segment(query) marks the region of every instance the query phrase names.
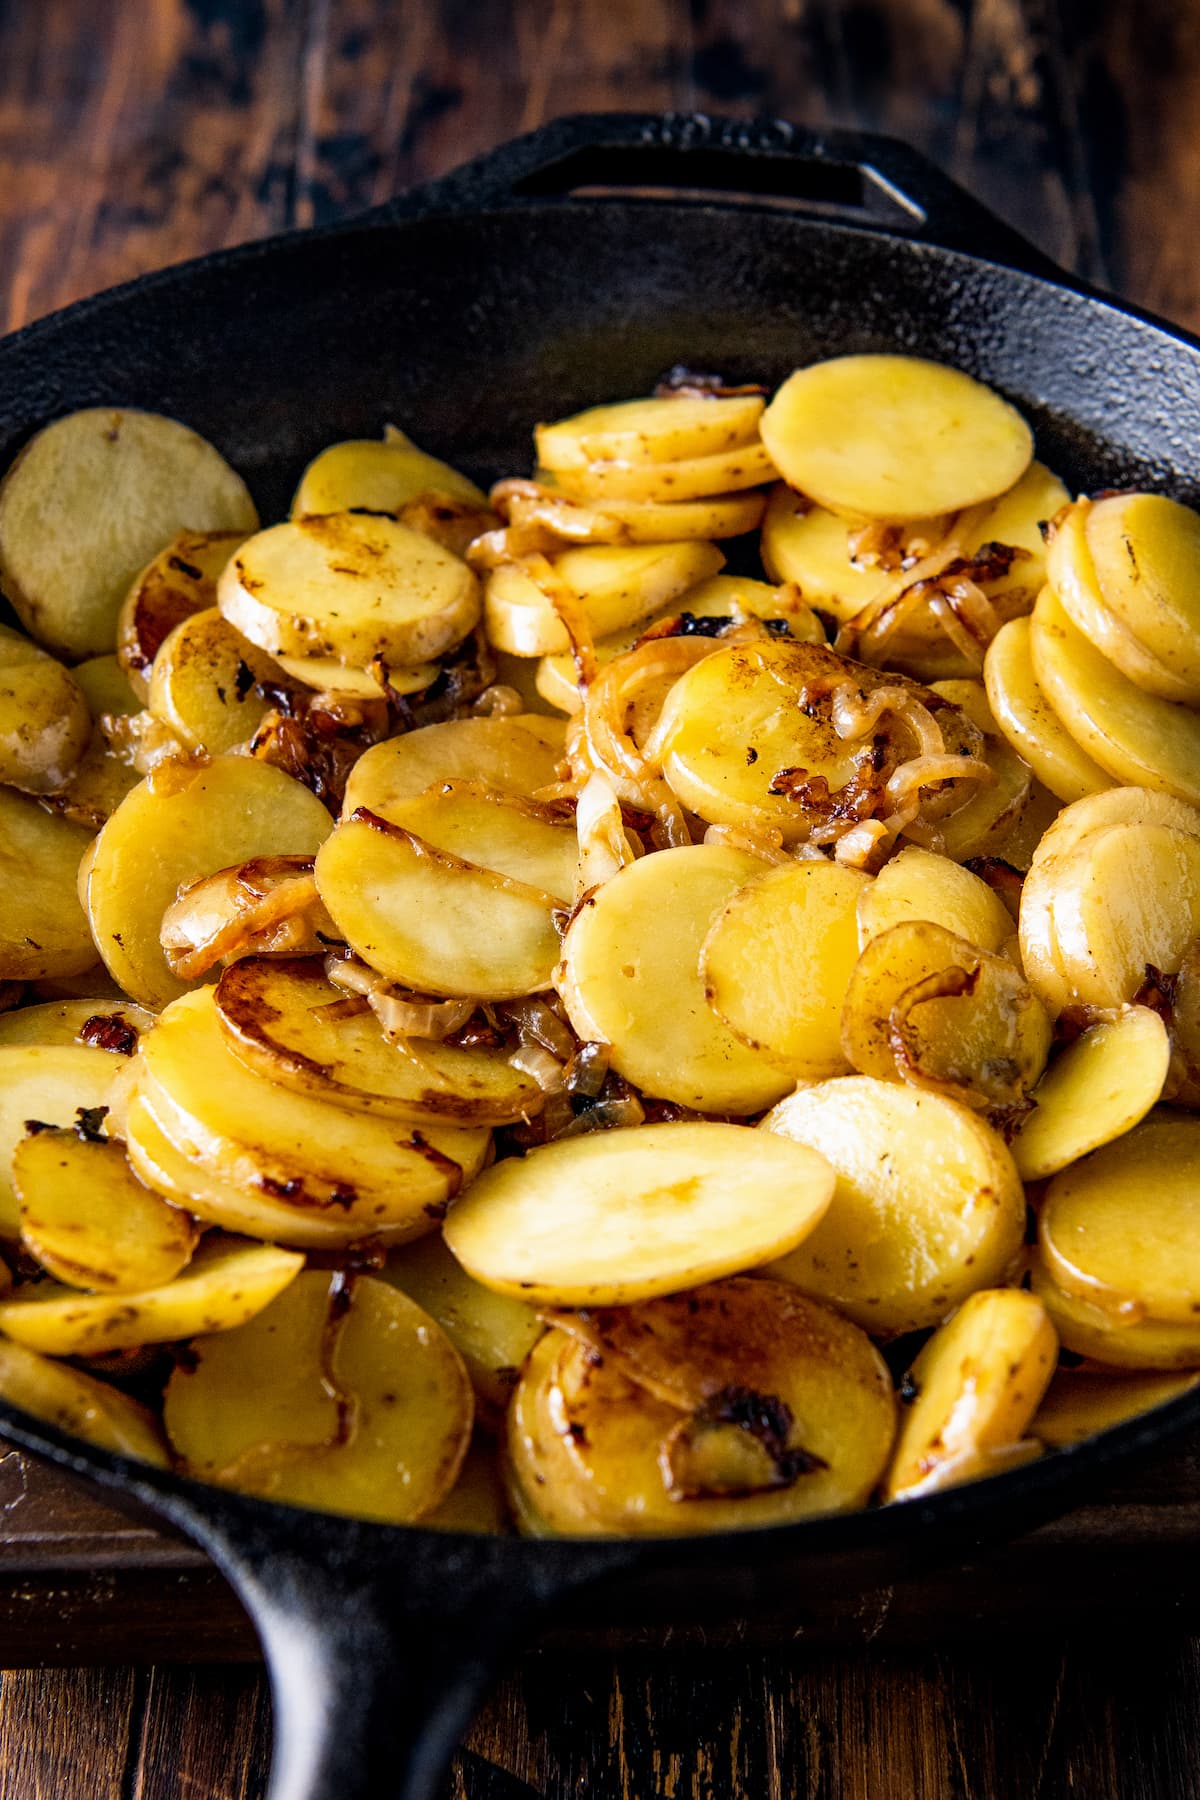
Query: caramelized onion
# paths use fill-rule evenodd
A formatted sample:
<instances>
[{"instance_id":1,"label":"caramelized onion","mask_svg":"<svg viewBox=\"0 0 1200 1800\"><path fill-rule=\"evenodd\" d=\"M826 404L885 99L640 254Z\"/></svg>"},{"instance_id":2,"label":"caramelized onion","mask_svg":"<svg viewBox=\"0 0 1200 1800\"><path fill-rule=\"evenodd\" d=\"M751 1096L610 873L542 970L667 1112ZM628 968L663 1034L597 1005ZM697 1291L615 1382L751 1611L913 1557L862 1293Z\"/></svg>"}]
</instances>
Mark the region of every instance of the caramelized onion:
<instances>
[{"instance_id":1,"label":"caramelized onion","mask_svg":"<svg viewBox=\"0 0 1200 1800\"><path fill-rule=\"evenodd\" d=\"M223 959L254 953L277 952L301 953L316 949L321 939L336 938L336 928L318 897L311 858L282 856L257 858L186 884L164 913L159 937L169 967L180 980L198 980Z\"/></svg>"},{"instance_id":2,"label":"caramelized onion","mask_svg":"<svg viewBox=\"0 0 1200 1800\"><path fill-rule=\"evenodd\" d=\"M364 998L379 1021L384 1034L392 1042L421 1038L439 1042L461 1029L475 1011L476 1003L473 999L434 999L397 987L357 958L335 954L326 957L325 970L328 981L349 993Z\"/></svg>"}]
</instances>

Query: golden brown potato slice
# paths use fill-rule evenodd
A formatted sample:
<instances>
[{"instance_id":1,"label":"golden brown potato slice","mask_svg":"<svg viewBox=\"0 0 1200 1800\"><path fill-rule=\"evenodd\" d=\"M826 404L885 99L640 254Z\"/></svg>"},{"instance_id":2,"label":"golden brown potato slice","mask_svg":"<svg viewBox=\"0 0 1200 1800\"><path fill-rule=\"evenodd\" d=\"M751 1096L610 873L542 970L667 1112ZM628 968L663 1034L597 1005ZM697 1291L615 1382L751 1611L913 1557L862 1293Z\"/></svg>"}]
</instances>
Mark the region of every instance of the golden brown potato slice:
<instances>
[{"instance_id":1,"label":"golden brown potato slice","mask_svg":"<svg viewBox=\"0 0 1200 1800\"><path fill-rule=\"evenodd\" d=\"M438 1233L391 1252L379 1276L400 1289L436 1320L464 1359L479 1401L490 1419L499 1420L508 1404L518 1373L545 1328L538 1312L528 1303L490 1289L471 1277L448 1249Z\"/></svg>"},{"instance_id":2,"label":"golden brown potato slice","mask_svg":"<svg viewBox=\"0 0 1200 1800\"><path fill-rule=\"evenodd\" d=\"M155 656L168 635L186 618L215 606L218 578L227 561L246 536L246 530L202 532L180 531L138 574L124 600L118 618L116 654L138 700L145 705L149 692L150 673Z\"/></svg>"},{"instance_id":3,"label":"golden brown potato slice","mask_svg":"<svg viewBox=\"0 0 1200 1800\"><path fill-rule=\"evenodd\" d=\"M593 526L589 542L638 545L673 543L689 540L715 541L741 536L759 527L765 511L765 498L758 489L724 494L715 494L698 499L654 502L607 498L590 509L580 502L562 501L583 513ZM550 471L537 470L539 484L553 491L555 484Z\"/></svg>"},{"instance_id":4,"label":"golden brown potato slice","mask_svg":"<svg viewBox=\"0 0 1200 1800\"><path fill-rule=\"evenodd\" d=\"M364 806L387 820L398 802L410 800L450 781L472 781L492 791L524 797L555 782L557 765L563 754L564 728L562 720L525 714L497 718L472 718L428 726L375 745L353 765L346 787L343 818Z\"/></svg>"},{"instance_id":5,"label":"golden brown potato slice","mask_svg":"<svg viewBox=\"0 0 1200 1800\"><path fill-rule=\"evenodd\" d=\"M572 499L603 504L610 500L658 504L693 501L742 491L773 481L778 473L764 445L756 440L722 452L668 462L621 460L592 461L582 466L554 470L555 486Z\"/></svg>"},{"instance_id":6,"label":"golden brown potato slice","mask_svg":"<svg viewBox=\"0 0 1200 1800\"><path fill-rule=\"evenodd\" d=\"M507 1410L503 1468L509 1505L520 1533L525 1536L588 1535L597 1532L568 1454L565 1439L550 1420L548 1401L556 1392L560 1359L574 1348L573 1340L561 1331L546 1332L530 1353ZM658 1409L664 1433L677 1421L677 1416L661 1405ZM631 1382L619 1377L621 1392L632 1401L640 1394ZM644 1394L640 1397L651 1408L658 1404Z\"/></svg>"},{"instance_id":7,"label":"golden brown potato slice","mask_svg":"<svg viewBox=\"0 0 1200 1800\"><path fill-rule=\"evenodd\" d=\"M1047 573L1057 601L1084 639L1136 687L1165 700L1193 704L1200 699L1200 681L1176 666L1178 657L1161 658L1146 646L1108 605L1097 578L1087 528L1092 502L1085 498L1077 501L1057 524L1047 559Z\"/></svg>"},{"instance_id":8,"label":"golden brown potato slice","mask_svg":"<svg viewBox=\"0 0 1200 1800\"><path fill-rule=\"evenodd\" d=\"M397 1241L431 1230L449 1198L478 1173L491 1139L487 1131L431 1124L419 1128L296 1093L254 1073L237 1058L221 1031L211 990L204 989L173 1002L143 1045L138 1083L159 1123L179 1148L214 1175L291 1206L302 1234L306 1217L338 1220L344 1243L374 1235ZM314 1242L313 1237L280 1232L285 1242Z\"/></svg>"},{"instance_id":9,"label":"golden brown potato slice","mask_svg":"<svg viewBox=\"0 0 1200 1800\"><path fill-rule=\"evenodd\" d=\"M840 622L847 622L861 612L884 586L890 573L876 564L851 560L849 537L852 527L843 516L817 505L784 483L772 489L762 529L761 551L764 567L775 581L795 583L809 604L833 615ZM939 518L913 522L906 536L931 546L944 536L949 520ZM898 545L897 556L903 560L904 552Z\"/></svg>"},{"instance_id":10,"label":"golden brown potato slice","mask_svg":"<svg viewBox=\"0 0 1200 1800\"><path fill-rule=\"evenodd\" d=\"M77 769L91 738L91 721L86 699L75 677L53 657L19 633L0 624L0 783L37 794L53 793L63 788Z\"/></svg>"},{"instance_id":11,"label":"golden brown potato slice","mask_svg":"<svg viewBox=\"0 0 1200 1800\"><path fill-rule=\"evenodd\" d=\"M1193 703L1200 699L1200 621L1196 597L1200 587L1200 518L1193 509L1160 494L1121 494L1092 503L1084 518L1086 541L1099 589L1106 607L1148 654L1189 689Z\"/></svg>"},{"instance_id":12,"label":"golden brown potato slice","mask_svg":"<svg viewBox=\"0 0 1200 1800\"><path fill-rule=\"evenodd\" d=\"M609 1044L613 1069L646 1093L700 1110L745 1114L759 1111L786 1092L793 1080L780 1061L744 1044L709 1006L700 969L701 952L714 922L739 889L763 873L762 860L742 851L715 844L662 850L631 863L582 901L566 933L556 983L578 1037Z\"/></svg>"},{"instance_id":13,"label":"golden brown potato slice","mask_svg":"<svg viewBox=\"0 0 1200 1800\"><path fill-rule=\"evenodd\" d=\"M141 1035L154 1025L154 1015L131 1003L114 1001L109 995L92 999L50 1001L28 1006L0 1016L0 1045L85 1045L110 1051L120 1056L130 1056L135 1052Z\"/></svg>"},{"instance_id":14,"label":"golden brown potato slice","mask_svg":"<svg viewBox=\"0 0 1200 1800\"><path fill-rule=\"evenodd\" d=\"M12 1155L25 1134L27 1120L63 1127L72 1126L79 1109L107 1108L111 1103L113 1086L126 1059L80 1044L14 1043L0 1046L0 1237L17 1238L20 1232L18 1203L11 1182Z\"/></svg>"},{"instance_id":15,"label":"golden brown potato slice","mask_svg":"<svg viewBox=\"0 0 1200 1800\"><path fill-rule=\"evenodd\" d=\"M445 1225L446 1243L468 1272L491 1288L534 1302L573 1306L618 1305L667 1293L760 1264L792 1248L819 1223L832 1191L832 1173L821 1157L790 1143L779 1156L780 1142L740 1126L704 1122L650 1125L573 1137L493 1165L452 1208Z\"/></svg>"},{"instance_id":16,"label":"golden brown potato slice","mask_svg":"<svg viewBox=\"0 0 1200 1800\"><path fill-rule=\"evenodd\" d=\"M175 420L146 412L97 408L72 413L43 428L27 445L0 485L0 584L28 628L43 643L74 658L110 652L115 647L117 612L138 570L185 526L197 531L255 530L258 516L244 482L208 442Z\"/></svg>"},{"instance_id":17,"label":"golden brown potato slice","mask_svg":"<svg viewBox=\"0 0 1200 1800\"><path fill-rule=\"evenodd\" d=\"M1013 937L1013 919L999 897L975 872L921 847L909 844L887 863L873 881L863 886L857 904L860 948L893 925L924 919L984 950L997 952Z\"/></svg>"},{"instance_id":18,"label":"golden brown potato slice","mask_svg":"<svg viewBox=\"0 0 1200 1800\"><path fill-rule=\"evenodd\" d=\"M273 1499L390 1523L409 1522L436 1507L452 1490L472 1436L472 1393L461 1358L433 1320L404 1295L376 1278L312 1272L301 1275L266 1311L234 1333L199 1341L168 1383L164 1421L174 1449L196 1477Z\"/></svg>"},{"instance_id":19,"label":"golden brown potato slice","mask_svg":"<svg viewBox=\"0 0 1200 1800\"><path fill-rule=\"evenodd\" d=\"M1040 1258L1035 1258L1031 1272L1032 1291L1043 1303L1065 1349L1107 1367L1142 1371L1200 1369L1200 1323L1180 1324L1114 1313L1063 1291L1050 1276Z\"/></svg>"},{"instance_id":20,"label":"golden brown potato slice","mask_svg":"<svg viewBox=\"0 0 1200 1800\"><path fill-rule=\"evenodd\" d=\"M1051 1448L1068 1447L1162 1405L1195 1386L1200 1376L1189 1373L1107 1374L1095 1369L1058 1369L1029 1428L1032 1435Z\"/></svg>"},{"instance_id":21,"label":"golden brown potato slice","mask_svg":"<svg viewBox=\"0 0 1200 1800\"><path fill-rule=\"evenodd\" d=\"M1037 866L1052 858L1063 857L1089 837L1109 827L1130 824L1150 824L1162 826L1200 837L1200 808L1166 793L1144 787L1114 786L1063 808L1045 834L1034 859Z\"/></svg>"},{"instance_id":22,"label":"golden brown potato slice","mask_svg":"<svg viewBox=\"0 0 1200 1800\"><path fill-rule=\"evenodd\" d=\"M16 1342L0 1337L0 1398L61 1430L103 1448L165 1468L169 1460L161 1426L149 1408L117 1389L73 1367L52 1360Z\"/></svg>"},{"instance_id":23,"label":"golden brown potato slice","mask_svg":"<svg viewBox=\"0 0 1200 1800\"><path fill-rule=\"evenodd\" d=\"M711 544L695 541L626 546L592 546L566 551L553 560L554 576L576 600L594 637L605 637L642 623L723 567L724 555ZM549 595L518 561L499 565L488 576L484 607L488 639L501 650L526 657L570 651L570 637Z\"/></svg>"},{"instance_id":24,"label":"golden brown potato slice","mask_svg":"<svg viewBox=\"0 0 1200 1800\"><path fill-rule=\"evenodd\" d=\"M1059 959L1074 996L1086 1004L1109 1008L1130 1002L1142 986L1148 969L1177 972L1190 943L1200 934L1200 839L1169 827L1145 824L1117 826L1093 835L1067 855L1040 866L1054 877L1053 921Z\"/></svg>"},{"instance_id":25,"label":"golden brown potato slice","mask_svg":"<svg viewBox=\"0 0 1200 1800\"><path fill-rule=\"evenodd\" d=\"M676 395L593 407L551 424L540 424L534 430L539 463L549 470L583 469L593 462L667 463L724 453L755 441L765 402L762 396L698 397Z\"/></svg>"},{"instance_id":26,"label":"golden brown potato slice","mask_svg":"<svg viewBox=\"0 0 1200 1800\"><path fill-rule=\"evenodd\" d=\"M701 948L700 973L710 1007L750 1049L768 1051L797 1079L818 1079L841 1072L846 1066L841 1039L841 1008L858 955L857 906L870 879L861 872L821 860L787 864L766 871L735 893L713 923Z\"/></svg>"},{"instance_id":27,"label":"golden brown potato slice","mask_svg":"<svg viewBox=\"0 0 1200 1800\"><path fill-rule=\"evenodd\" d=\"M1127 1007L1114 1018L1094 1025L1063 1050L1033 1091L1035 1110L1022 1121L1010 1146L1024 1181L1043 1180L1131 1130L1160 1099L1167 1077L1171 1053L1170 1038L1162 1019L1149 1007Z\"/></svg>"},{"instance_id":28,"label":"golden brown potato slice","mask_svg":"<svg viewBox=\"0 0 1200 1800\"><path fill-rule=\"evenodd\" d=\"M1165 1112L1151 1117L1053 1178L1039 1215L1039 1245L1048 1273L1060 1289L1103 1310L1130 1317L1191 1326L1200 1316L1200 1235L1196 1222L1200 1207L1200 1119Z\"/></svg>"},{"instance_id":29,"label":"golden brown potato slice","mask_svg":"<svg viewBox=\"0 0 1200 1800\"><path fill-rule=\"evenodd\" d=\"M1025 1221L1025 1197L1012 1158L998 1134L973 1113L945 1097L866 1077L845 1077L800 1090L771 1111L761 1128L816 1148L837 1171L836 1193L823 1220L797 1250L773 1264L772 1272L834 1305L872 1332L891 1334L935 1325L977 1288L1001 1283L1021 1246Z\"/></svg>"},{"instance_id":30,"label":"golden brown potato slice","mask_svg":"<svg viewBox=\"0 0 1200 1800\"><path fill-rule=\"evenodd\" d=\"M451 1492L434 1510L422 1516L421 1522L423 1529L464 1532L493 1536L513 1536L513 1525L496 1447L490 1439L477 1431L473 1439Z\"/></svg>"},{"instance_id":31,"label":"golden brown potato slice","mask_svg":"<svg viewBox=\"0 0 1200 1800\"><path fill-rule=\"evenodd\" d=\"M571 814L512 795L498 794L476 782L452 780L426 794L391 805L389 822L408 831L435 850L516 881L569 905L573 898L579 840Z\"/></svg>"},{"instance_id":32,"label":"golden brown potato slice","mask_svg":"<svg viewBox=\"0 0 1200 1800\"><path fill-rule=\"evenodd\" d=\"M383 667L376 662L371 669L360 670L347 667L331 658L281 656L276 659L278 668L295 681L316 691L355 698L379 700L384 694ZM386 684L394 693L406 695L419 692L433 683L441 673L441 664L421 663L409 668L386 668Z\"/></svg>"},{"instance_id":33,"label":"golden brown potato slice","mask_svg":"<svg viewBox=\"0 0 1200 1800\"><path fill-rule=\"evenodd\" d=\"M113 1293L134 1292L168 1283L186 1266L199 1238L193 1219L141 1183L129 1168L121 1141L92 1139L73 1130L38 1131L17 1144L12 1161L12 1182L20 1204L21 1241L51 1275L69 1286Z\"/></svg>"},{"instance_id":34,"label":"golden brown potato slice","mask_svg":"<svg viewBox=\"0 0 1200 1800\"><path fill-rule=\"evenodd\" d=\"M1032 768L1036 776L1059 798L1070 803L1112 785L1112 778L1075 742L1041 691L1034 672L1030 644L1031 623L1024 616L1005 623L987 650L984 670L988 696L995 719L1015 752Z\"/></svg>"},{"instance_id":35,"label":"golden brown potato slice","mask_svg":"<svg viewBox=\"0 0 1200 1800\"><path fill-rule=\"evenodd\" d=\"M230 624L269 655L332 658L360 670L376 657L401 666L427 662L457 645L480 618L480 595L477 580L464 561L428 538L385 515L346 512L308 516L266 529L246 541L228 562L218 582L218 605Z\"/></svg>"},{"instance_id":36,"label":"golden brown potato slice","mask_svg":"<svg viewBox=\"0 0 1200 1800\"><path fill-rule=\"evenodd\" d=\"M232 755L163 763L124 799L97 838L87 879L87 914L105 965L131 998L156 1010L185 991L188 985L171 974L159 939L163 916L184 884L257 857L289 854L312 855L333 826L320 801L292 777L266 763Z\"/></svg>"},{"instance_id":37,"label":"golden brown potato slice","mask_svg":"<svg viewBox=\"0 0 1200 1800\"><path fill-rule=\"evenodd\" d=\"M432 491L484 507L487 498L475 484L443 461L421 450L396 427L388 427L382 440L349 440L329 445L307 465L295 494L290 512L293 519L307 515L356 511L397 514L406 503Z\"/></svg>"},{"instance_id":38,"label":"golden brown potato slice","mask_svg":"<svg viewBox=\"0 0 1200 1800\"><path fill-rule=\"evenodd\" d=\"M515 998L549 987L560 944L558 924L562 904L546 892L436 849L412 833L361 807L338 826L315 860L320 897L351 948L382 975L422 992L497 1000Z\"/></svg>"},{"instance_id":39,"label":"golden brown potato slice","mask_svg":"<svg viewBox=\"0 0 1200 1800\"><path fill-rule=\"evenodd\" d=\"M43 810L33 799L0 788L0 980L26 980L83 973L95 966L98 953L76 891L77 870L91 839L86 829Z\"/></svg>"},{"instance_id":40,"label":"golden brown potato slice","mask_svg":"<svg viewBox=\"0 0 1200 1800\"><path fill-rule=\"evenodd\" d=\"M275 1246L213 1236L200 1245L184 1272L163 1285L133 1293L109 1294L85 1293L47 1281L21 1289L13 1298L0 1302L0 1333L47 1355L88 1356L141 1345L172 1342L204 1333L227 1331L243 1324L270 1303L300 1272L304 1257Z\"/></svg>"},{"instance_id":41,"label":"golden brown potato slice","mask_svg":"<svg viewBox=\"0 0 1200 1800\"><path fill-rule=\"evenodd\" d=\"M323 959L253 956L238 960L224 972L216 988L215 1002L224 1034L239 1058L258 1073L285 1086L358 1110L417 1121L425 1119L488 1125L512 1123L542 1111L545 1096L533 1077L511 1064L504 1049L462 1048L450 1043L416 1039L388 1040L371 1010L346 1014L346 993L325 979Z\"/></svg>"},{"instance_id":42,"label":"golden brown potato slice","mask_svg":"<svg viewBox=\"0 0 1200 1800\"><path fill-rule=\"evenodd\" d=\"M886 1486L887 1499L909 1499L990 1474L1023 1441L1055 1369L1058 1339L1041 1301L1020 1289L1002 1288L976 1292L925 1344L910 1372L915 1397L904 1414Z\"/></svg>"},{"instance_id":43,"label":"golden brown potato slice","mask_svg":"<svg viewBox=\"0 0 1200 1800\"><path fill-rule=\"evenodd\" d=\"M221 753L249 741L269 706L256 690L256 682L279 681L280 671L262 652L244 639L215 608L190 616L175 627L161 645L152 666L147 704L150 712L173 732L186 749Z\"/></svg>"},{"instance_id":44,"label":"golden brown potato slice","mask_svg":"<svg viewBox=\"0 0 1200 1800\"><path fill-rule=\"evenodd\" d=\"M997 854L1007 838L1016 830L1031 796L1031 771L1003 737L997 734L987 734L981 756L993 774L991 782L979 785L976 791L941 824L941 831L945 854L954 860L965 861L977 857Z\"/></svg>"},{"instance_id":45,"label":"golden brown potato slice","mask_svg":"<svg viewBox=\"0 0 1200 1800\"><path fill-rule=\"evenodd\" d=\"M915 357L861 354L828 359L794 372L775 394L761 421L763 442L789 485L834 511L871 519L923 519L977 504L1012 489L1032 460L1033 438L1021 414L991 390L957 369Z\"/></svg>"}]
</instances>

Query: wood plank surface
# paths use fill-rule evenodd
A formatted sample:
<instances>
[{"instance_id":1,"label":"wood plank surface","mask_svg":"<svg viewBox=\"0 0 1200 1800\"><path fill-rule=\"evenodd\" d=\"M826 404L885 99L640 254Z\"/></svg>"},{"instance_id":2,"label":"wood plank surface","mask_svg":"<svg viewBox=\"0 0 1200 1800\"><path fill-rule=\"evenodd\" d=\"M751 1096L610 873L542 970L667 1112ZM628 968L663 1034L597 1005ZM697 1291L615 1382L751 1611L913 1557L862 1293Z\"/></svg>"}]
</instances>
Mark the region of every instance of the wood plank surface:
<instances>
[{"instance_id":1,"label":"wood plank surface","mask_svg":"<svg viewBox=\"0 0 1200 1800\"><path fill-rule=\"evenodd\" d=\"M1200 0L791 0L116 0L0 0L0 328L12 329L76 297L188 255L363 208L560 112L617 106L783 115L810 124L855 125L907 136L1061 263L1200 330L1200 268L1188 229L1200 175ZM1200 1447L1142 1472L1115 1496L971 1572L976 1594L1006 1595L1016 1629L997 1636L983 1620L965 1642L917 1650L884 1647L903 1621L904 1599L878 1600L877 1637L863 1649L538 1653L501 1684L476 1721L453 1778L455 1800L909 1800L1057 1800L1190 1800L1200 1792L1197 1626ZM248 1627L224 1586L196 1554L10 1453L0 1468L0 1780L4 1800L257 1800L267 1777L269 1707L259 1670L207 1661L254 1654ZM1087 1634L1071 1637L1055 1576L1086 1548L1093 1605ZM940 1589L947 1612L965 1613L953 1573ZM26 1667L87 1656L107 1658L103 1667Z\"/></svg>"}]
</instances>

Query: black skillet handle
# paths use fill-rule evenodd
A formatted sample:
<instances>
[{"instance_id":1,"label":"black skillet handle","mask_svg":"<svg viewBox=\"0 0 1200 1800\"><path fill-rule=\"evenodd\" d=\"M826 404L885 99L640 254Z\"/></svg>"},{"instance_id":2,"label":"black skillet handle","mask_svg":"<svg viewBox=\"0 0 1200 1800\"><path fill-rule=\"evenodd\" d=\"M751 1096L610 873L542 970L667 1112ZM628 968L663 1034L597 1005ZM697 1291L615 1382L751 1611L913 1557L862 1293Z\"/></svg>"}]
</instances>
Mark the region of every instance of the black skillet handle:
<instances>
[{"instance_id":1,"label":"black skillet handle","mask_svg":"<svg viewBox=\"0 0 1200 1800\"><path fill-rule=\"evenodd\" d=\"M701 114L598 113L567 116L513 141L392 203L384 214L485 210L552 198L621 196L767 206L890 231L1038 274L1062 277L1058 267L911 146L888 137L842 130L813 131L778 120L738 120Z\"/></svg>"}]
</instances>

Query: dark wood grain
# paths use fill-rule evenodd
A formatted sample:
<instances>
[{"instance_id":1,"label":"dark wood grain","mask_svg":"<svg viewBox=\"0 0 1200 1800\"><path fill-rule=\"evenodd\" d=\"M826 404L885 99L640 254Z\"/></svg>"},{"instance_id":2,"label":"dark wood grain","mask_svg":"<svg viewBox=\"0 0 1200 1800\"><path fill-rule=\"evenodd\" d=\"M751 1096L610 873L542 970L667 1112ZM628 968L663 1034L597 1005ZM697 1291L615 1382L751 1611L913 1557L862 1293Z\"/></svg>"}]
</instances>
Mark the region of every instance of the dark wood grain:
<instances>
[{"instance_id":1,"label":"dark wood grain","mask_svg":"<svg viewBox=\"0 0 1200 1800\"><path fill-rule=\"evenodd\" d=\"M1060 262L1200 329L1200 268L1190 230L1200 176L1200 0L734 0L141 0L138 5L62 0L0 0L0 328L13 328L83 294L191 254L366 207L558 112L619 106L760 113L895 132L915 142ZM1199 1623L1200 1451L1194 1447L1135 1475L1117 1492L1018 1546L997 1549L921 1590L868 1597L854 1613L863 1642L854 1648L537 1654L499 1687L477 1719L454 1777L454 1800L1009 1800L1191 1800L1200 1793ZM254 1655L242 1610L199 1554L12 1454L0 1457L0 1663L0 1790L8 1800L255 1800L265 1782L269 1706L258 1670L205 1664ZM901 1651L919 1617L946 1620L940 1644ZM140 1666L31 1667L121 1657Z\"/></svg>"}]
</instances>

